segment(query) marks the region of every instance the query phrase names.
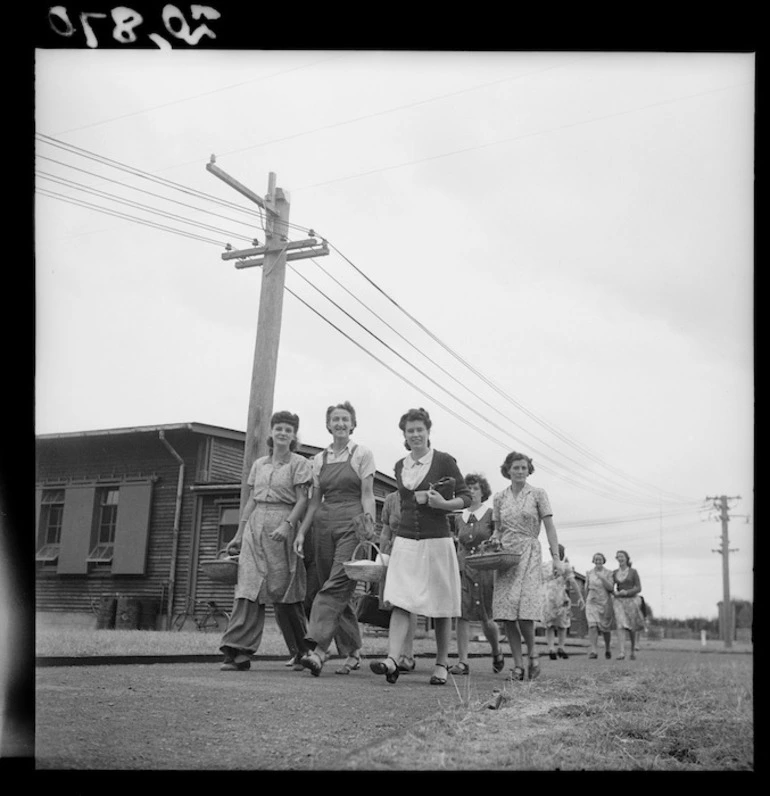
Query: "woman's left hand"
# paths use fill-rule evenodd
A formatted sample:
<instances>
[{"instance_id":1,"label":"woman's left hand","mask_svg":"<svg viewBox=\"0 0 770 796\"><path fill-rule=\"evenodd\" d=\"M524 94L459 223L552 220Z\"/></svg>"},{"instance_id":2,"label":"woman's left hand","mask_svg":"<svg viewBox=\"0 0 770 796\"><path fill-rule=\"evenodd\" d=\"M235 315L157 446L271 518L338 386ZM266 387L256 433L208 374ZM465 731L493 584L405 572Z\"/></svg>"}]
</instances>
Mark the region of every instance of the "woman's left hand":
<instances>
[{"instance_id":1,"label":"woman's left hand","mask_svg":"<svg viewBox=\"0 0 770 796\"><path fill-rule=\"evenodd\" d=\"M279 525L270 535L270 539L274 541L283 541L287 539L290 531L291 527L288 522L284 520Z\"/></svg>"}]
</instances>

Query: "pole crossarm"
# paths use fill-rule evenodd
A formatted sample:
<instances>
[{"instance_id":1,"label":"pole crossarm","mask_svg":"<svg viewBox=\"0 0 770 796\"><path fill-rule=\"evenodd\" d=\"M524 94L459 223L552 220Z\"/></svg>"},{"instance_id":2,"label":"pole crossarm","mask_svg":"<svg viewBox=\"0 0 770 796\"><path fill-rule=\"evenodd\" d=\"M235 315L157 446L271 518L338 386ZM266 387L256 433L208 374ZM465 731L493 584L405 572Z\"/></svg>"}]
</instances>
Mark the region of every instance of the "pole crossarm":
<instances>
[{"instance_id":1,"label":"pole crossarm","mask_svg":"<svg viewBox=\"0 0 770 796\"><path fill-rule=\"evenodd\" d=\"M260 247L237 250L232 250L224 253L220 256L224 260L238 259L252 256L261 255L271 250L268 246L258 246ZM305 240L287 242L282 248L289 250L304 248L310 246L318 245L318 240L314 238L304 239Z\"/></svg>"},{"instance_id":2,"label":"pole crossarm","mask_svg":"<svg viewBox=\"0 0 770 796\"><path fill-rule=\"evenodd\" d=\"M319 247L310 249L303 252L293 252L285 255L285 260L288 261L328 255L329 253L328 245L325 244ZM234 265L236 269L241 269L264 265L265 259L264 257L253 259L236 261Z\"/></svg>"},{"instance_id":3,"label":"pole crossarm","mask_svg":"<svg viewBox=\"0 0 770 796\"><path fill-rule=\"evenodd\" d=\"M274 209L259 196L255 193L222 170L211 161L205 165L206 170L213 174L230 186L249 199L267 212L277 216L278 212Z\"/></svg>"}]
</instances>

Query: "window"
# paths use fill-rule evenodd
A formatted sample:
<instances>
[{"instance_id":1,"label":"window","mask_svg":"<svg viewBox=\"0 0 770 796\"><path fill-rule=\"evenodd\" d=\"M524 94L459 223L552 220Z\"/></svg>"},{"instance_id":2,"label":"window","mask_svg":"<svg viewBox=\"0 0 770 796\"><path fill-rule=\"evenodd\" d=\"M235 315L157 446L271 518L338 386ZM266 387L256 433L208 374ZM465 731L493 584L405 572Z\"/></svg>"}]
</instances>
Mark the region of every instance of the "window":
<instances>
[{"instance_id":1,"label":"window","mask_svg":"<svg viewBox=\"0 0 770 796\"><path fill-rule=\"evenodd\" d=\"M96 544L91 550L87 558L88 562L97 565L111 565L114 553L119 497L119 490L115 488L99 489L99 505L96 532Z\"/></svg>"},{"instance_id":2,"label":"window","mask_svg":"<svg viewBox=\"0 0 770 796\"><path fill-rule=\"evenodd\" d=\"M65 493L64 489L52 489L43 491L42 495L39 521L38 548L36 554L36 560L44 567L54 567L58 559L61 540L62 522L64 509Z\"/></svg>"},{"instance_id":3,"label":"window","mask_svg":"<svg viewBox=\"0 0 770 796\"><path fill-rule=\"evenodd\" d=\"M237 531L240 518L240 509L238 505L222 505L220 509L219 526L218 551L223 550L228 543L233 539Z\"/></svg>"}]
</instances>

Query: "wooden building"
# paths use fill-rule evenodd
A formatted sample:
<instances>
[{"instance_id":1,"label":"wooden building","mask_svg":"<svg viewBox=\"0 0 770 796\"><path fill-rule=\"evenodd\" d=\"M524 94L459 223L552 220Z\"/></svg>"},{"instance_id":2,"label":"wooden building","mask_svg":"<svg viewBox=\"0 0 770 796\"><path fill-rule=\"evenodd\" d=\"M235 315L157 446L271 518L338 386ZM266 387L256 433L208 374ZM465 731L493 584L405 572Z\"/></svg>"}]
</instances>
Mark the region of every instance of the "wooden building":
<instances>
[{"instance_id":1,"label":"wooden building","mask_svg":"<svg viewBox=\"0 0 770 796\"><path fill-rule=\"evenodd\" d=\"M119 627L167 628L195 620L211 601L226 611L232 607L233 587L207 579L200 569L200 561L215 557L237 530L245 432L197 423L173 424L42 435L36 436L36 618L43 623L112 626L103 612L117 609ZM384 497L396 487L394 478L379 472L375 475L374 491L379 515ZM297 452L310 458L323 448L300 444ZM132 611L121 615L121 606L132 605Z\"/></svg>"}]
</instances>

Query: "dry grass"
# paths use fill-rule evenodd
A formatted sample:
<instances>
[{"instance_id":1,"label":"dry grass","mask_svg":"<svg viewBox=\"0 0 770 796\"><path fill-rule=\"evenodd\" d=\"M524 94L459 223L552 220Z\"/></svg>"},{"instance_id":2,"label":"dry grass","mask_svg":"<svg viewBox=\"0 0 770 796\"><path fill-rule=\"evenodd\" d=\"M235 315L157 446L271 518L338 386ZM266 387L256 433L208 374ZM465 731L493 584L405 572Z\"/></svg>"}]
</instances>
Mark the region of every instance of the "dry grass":
<instances>
[{"instance_id":1,"label":"dry grass","mask_svg":"<svg viewBox=\"0 0 770 796\"><path fill-rule=\"evenodd\" d=\"M751 659L710 656L707 660L684 664L679 670L649 662L642 668L619 671L598 670L566 681L541 679L532 683L507 683L499 709L491 710L490 694L475 693L470 676L462 686L455 685L458 699L455 708L440 712L416 726L403 738L393 738L372 748L359 751L347 761L347 768L358 770L560 770L753 771L754 762Z\"/></svg>"}]
</instances>

